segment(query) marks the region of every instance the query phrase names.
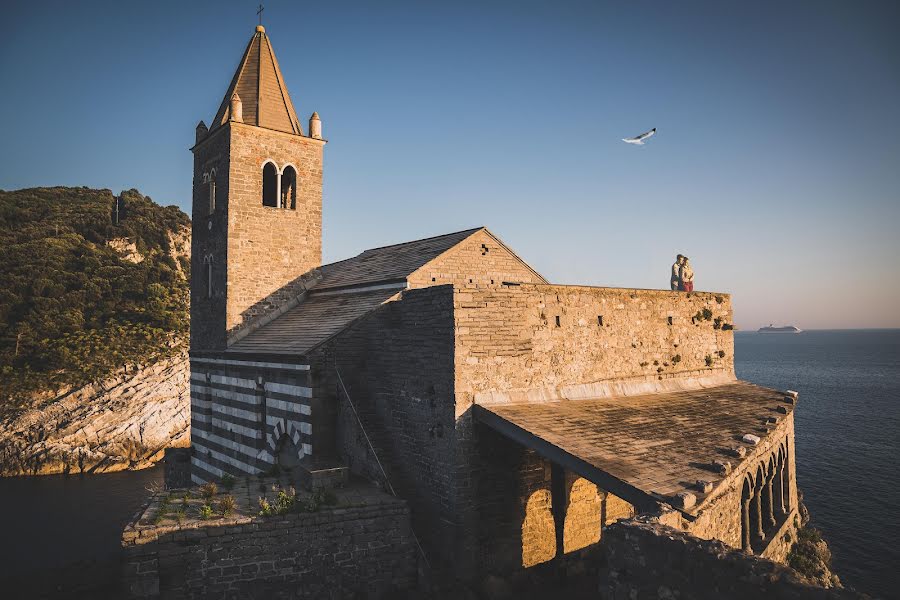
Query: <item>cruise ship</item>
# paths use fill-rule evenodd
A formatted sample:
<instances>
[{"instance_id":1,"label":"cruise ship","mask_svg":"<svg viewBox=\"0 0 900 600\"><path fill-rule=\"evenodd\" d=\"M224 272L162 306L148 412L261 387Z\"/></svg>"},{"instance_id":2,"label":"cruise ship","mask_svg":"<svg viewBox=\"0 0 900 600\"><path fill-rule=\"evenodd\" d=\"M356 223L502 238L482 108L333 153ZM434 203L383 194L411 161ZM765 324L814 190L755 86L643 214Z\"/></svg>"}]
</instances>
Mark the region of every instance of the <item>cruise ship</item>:
<instances>
[{"instance_id":1,"label":"cruise ship","mask_svg":"<svg viewBox=\"0 0 900 600\"><path fill-rule=\"evenodd\" d=\"M758 330L758 333L800 333L803 331L795 326L790 325L786 326L776 327L771 324L769 326L763 327Z\"/></svg>"}]
</instances>

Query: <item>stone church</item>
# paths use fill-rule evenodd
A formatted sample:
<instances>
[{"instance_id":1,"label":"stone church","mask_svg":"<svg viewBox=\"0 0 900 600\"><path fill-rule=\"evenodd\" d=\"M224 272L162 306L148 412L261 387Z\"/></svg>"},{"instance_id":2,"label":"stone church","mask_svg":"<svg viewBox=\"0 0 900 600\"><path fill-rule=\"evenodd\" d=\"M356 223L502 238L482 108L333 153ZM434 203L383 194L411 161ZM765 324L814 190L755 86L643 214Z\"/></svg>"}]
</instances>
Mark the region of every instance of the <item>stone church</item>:
<instances>
[{"instance_id":1,"label":"stone church","mask_svg":"<svg viewBox=\"0 0 900 600\"><path fill-rule=\"evenodd\" d=\"M312 484L338 485L348 478L376 481L408 502L415 534L429 560L465 580L532 567L596 547L607 524L638 515L662 515L666 523L699 538L717 539L734 548L783 561L798 507L793 414L797 394L761 388L735 379L732 305L729 294L556 285L543 278L492 231L483 227L374 248L346 260L322 265L323 127L317 112L300 121L265 29L259 25L250 40L212 122L197 125L194 155L191 326L192 481L196 484L283 468L297 469Z\"/></svg>"}]
</instances>

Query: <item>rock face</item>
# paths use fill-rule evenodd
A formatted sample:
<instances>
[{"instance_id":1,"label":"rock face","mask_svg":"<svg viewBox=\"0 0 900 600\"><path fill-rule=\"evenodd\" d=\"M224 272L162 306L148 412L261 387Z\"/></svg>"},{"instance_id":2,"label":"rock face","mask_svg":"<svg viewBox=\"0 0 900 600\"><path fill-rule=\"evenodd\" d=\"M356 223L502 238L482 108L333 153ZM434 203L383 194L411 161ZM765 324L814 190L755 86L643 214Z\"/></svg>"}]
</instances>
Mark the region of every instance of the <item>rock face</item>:
<instances>
[{"instance_id":1,"label":"rock face","mask_svg":"<svg viewBox=\"0 0 900 600\"><path fill-rule=\"evenodd\" d=\"M63 473L95 473L145 468L160 460L166 447L189 446L190 403L188 358L185 352L155 364L68 392L52 401L38 404L22 412L0 416L0 476L33 475Z\"/></svg>"}]
</instances>

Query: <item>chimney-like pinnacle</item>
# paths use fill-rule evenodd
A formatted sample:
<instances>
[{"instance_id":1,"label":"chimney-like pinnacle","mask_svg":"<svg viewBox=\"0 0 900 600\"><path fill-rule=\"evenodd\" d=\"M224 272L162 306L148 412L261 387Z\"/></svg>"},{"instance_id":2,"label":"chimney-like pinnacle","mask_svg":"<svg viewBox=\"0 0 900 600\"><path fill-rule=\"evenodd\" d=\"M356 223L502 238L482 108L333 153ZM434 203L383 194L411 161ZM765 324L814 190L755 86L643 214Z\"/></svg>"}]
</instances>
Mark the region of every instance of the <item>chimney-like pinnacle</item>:
<instances>
[{"instance_id":1,"label":"chimney-like pinnacle","mask_svg":"<svg viewBox=\"0 0 900 600\"><path fill-rule=\"evenodd\" d=\"M202 119L196 127L195 138L196 142L198 142L204 138L208 134L208 129L206 125Z\"/></svg>"},{"instance_id":2,"label":"chimney-like pinnacle","mask_svg":"<svg viewBox=\"0 0 900 600\"><path fill-rule=\"evenodd\" d=\"M261 33L265 33L265 28L261 24L256 26L255 31Z\"/></svg>"},{"instance_id":3,"label":"chimney-like pinnacle","mask_svg":"<svg viewBox=\"0 0 900 600\"><path fill-rule=\"evenodd\" d=\"M317 112L313 112L309 120L309 133L311 138L318 139L322 139L322 134L321 121Z\"/></svg>"},{"instance_id":4,"label":"chimney-like pinnacle","mask_svg":"<svg viewBox=\"0 0 900 600\"><path fill-rule=\"evenodd\" d=\"M238 94L234 93L231 98L230 105L230 120L238 122L243 122L242 102Z\"/></svg>"}]
</instances>

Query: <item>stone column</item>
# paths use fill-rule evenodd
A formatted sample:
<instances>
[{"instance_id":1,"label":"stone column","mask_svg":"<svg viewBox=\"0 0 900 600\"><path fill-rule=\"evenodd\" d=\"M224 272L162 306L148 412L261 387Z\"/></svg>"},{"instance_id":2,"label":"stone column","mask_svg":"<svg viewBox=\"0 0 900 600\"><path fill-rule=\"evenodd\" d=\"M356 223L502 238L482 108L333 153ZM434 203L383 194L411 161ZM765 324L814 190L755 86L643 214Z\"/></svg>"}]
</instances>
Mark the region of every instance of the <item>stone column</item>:
<instances>
[{"instance_id":1,"label":"stone column","mask_svg":"<svg viewBox=\"0 0 900 600\"><path fill-rule=\"evenodd\" d=\"M778 466L775 476L775 484L774 488L775 500L775 510L779 517L784 517L787 513L784 501L784 492L785 488L784 481L784 463L782 460Z\"/></svg>"},{"instance_id":2,"label":"stone column","mask_svg":"<svg viewBox=\"0 0 900 600\"><path fill-rule=\"evenodd\" d=\"M759 540L765 540L766 537L763 528L763 518L761 488L762 486L754 491L753 502L754 506L753 507L756 517L756 527L757 531L754 532Z\"/></svg>"},{"instance_id":3,"label":"stone column","mask_svg":"<svg viewBox=\"0 0 900 600\"><path fill-rule=\"evenodd\" d=\"M773 493L774 479L775 475L774 470L766 480L763 492L766 496L766 511L765 518L767 523L772 527L776 526L777 522L774 516Z\"/></svg>"},{"instance_id":4,"label":"stone column","mask_svg":"<svg viewBox=\"0 0 900 600\"><path fill-rule=\"evenodd\" d=\"M741 515L742 523L742 546L743 550L749 553L752 553L750 525L750 513L751 497L748 496L746 499L742 499L742 511Z\"/></svg>"}]
</instances>

